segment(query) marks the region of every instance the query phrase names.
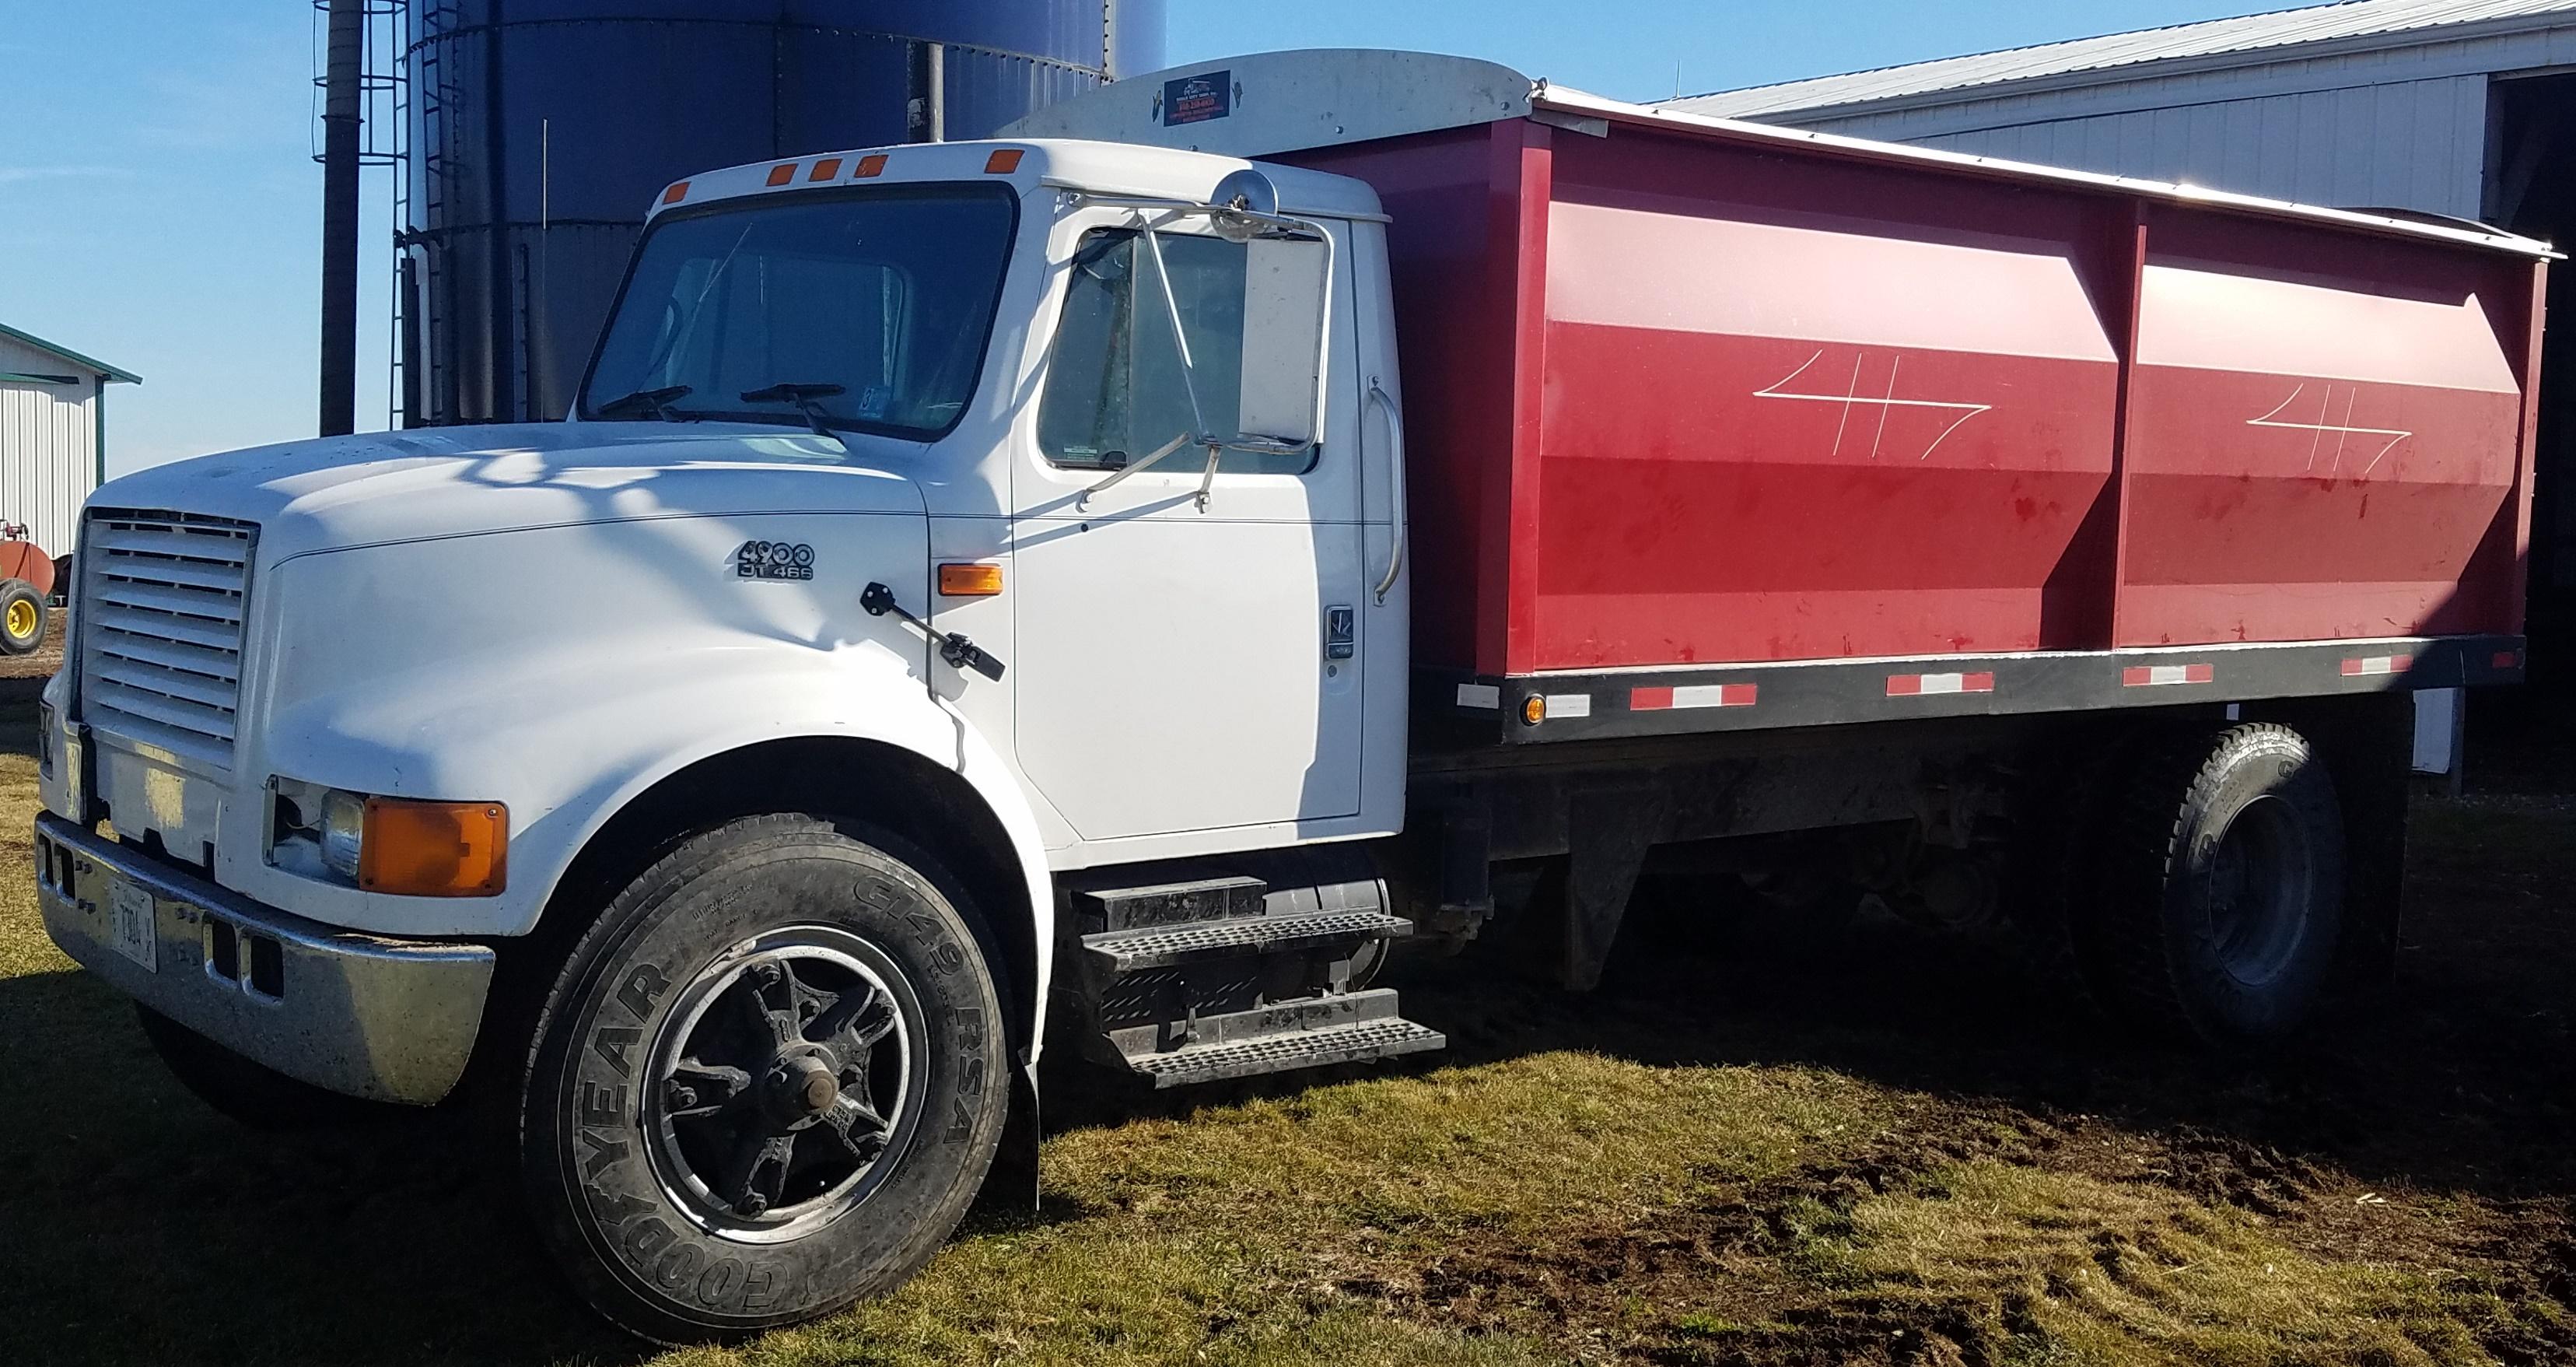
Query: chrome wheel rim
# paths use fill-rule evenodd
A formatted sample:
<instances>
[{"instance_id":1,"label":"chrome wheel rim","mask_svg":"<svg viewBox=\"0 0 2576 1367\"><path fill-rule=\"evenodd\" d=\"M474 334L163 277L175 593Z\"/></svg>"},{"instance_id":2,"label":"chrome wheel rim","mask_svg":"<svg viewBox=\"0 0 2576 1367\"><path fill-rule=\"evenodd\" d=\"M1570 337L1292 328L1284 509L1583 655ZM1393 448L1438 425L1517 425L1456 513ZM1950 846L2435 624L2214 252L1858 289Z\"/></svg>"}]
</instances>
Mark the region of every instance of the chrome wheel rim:
<instances>
[{"instance_id":1,"label":"chrome wheel rim","mask_svg":"<svg viewBox=\"0 0 2576 1367\"><path fill-rule=\"evenodd\" d=\"M707 1232L744 1243L776 1243L806 1237L863 1204L896 1169L919 1124L927 1070L923 1008L901 968L870 940L838 927L805 924L752 936L720 954L690 982L655 1039L643 1116L654 1173L677 1209Z\"/></svg>"}]
</instances>

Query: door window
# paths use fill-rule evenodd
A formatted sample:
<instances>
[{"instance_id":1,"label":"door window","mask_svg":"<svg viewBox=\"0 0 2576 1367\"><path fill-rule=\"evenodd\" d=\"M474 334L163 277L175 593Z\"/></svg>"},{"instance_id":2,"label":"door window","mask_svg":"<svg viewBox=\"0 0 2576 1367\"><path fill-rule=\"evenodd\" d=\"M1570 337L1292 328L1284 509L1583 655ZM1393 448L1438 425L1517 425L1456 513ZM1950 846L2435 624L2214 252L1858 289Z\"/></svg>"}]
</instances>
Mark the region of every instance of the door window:
<instances>
[{"instance_id":1,"label":"door window","mask_svg":"<svg viewBox=\"0 0 2576 1367\"><path fill-rule=\"evenodd\" d=\"M1052 348L1039 419L1040 449L1058 467L1111 471L1146 457L1199 426L1224 437L1236 433L1242 376L1247 247L1221 238L1166 232L1158 236L1191 358L1188 384L1151 249L1137 230L1090 232L1076 251L1062 319ZM1286 454L1226 450L1218 468L1229 473L1298 474L1313 467L1315 450ZM1204 469L1204 451L1182 450L1155 468L1180 472ZM1198 418L1191 412L1191 382L1197 391Z\"/></svg>"}]
</instances>

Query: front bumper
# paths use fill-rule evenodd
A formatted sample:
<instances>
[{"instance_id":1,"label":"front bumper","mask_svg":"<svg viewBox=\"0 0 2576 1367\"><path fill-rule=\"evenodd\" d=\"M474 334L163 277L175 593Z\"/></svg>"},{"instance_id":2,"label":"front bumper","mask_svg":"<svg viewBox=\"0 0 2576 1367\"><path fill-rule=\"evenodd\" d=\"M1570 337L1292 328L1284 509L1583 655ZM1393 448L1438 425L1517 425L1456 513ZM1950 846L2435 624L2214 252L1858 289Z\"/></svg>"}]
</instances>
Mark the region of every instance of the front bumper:
<instances>
[{"instance_id":1,"label":"front bumper","mask_svg":"<svg viewBox=\"0 0 2576 1367\"><path fill-rule=\"evenodd\" d=\"M55 943L83 966L145 1005L226 1047L279 1072L348 1095L421 1106L442 1100L461 1077L477 1036L494 969L495 953L481 945L400 940L336 930L243 898L199 877L176 871L49 813L36 822L37 881L44 920ZM120 888L127 921L119 935Z\"/></svg>"}]
</instances>

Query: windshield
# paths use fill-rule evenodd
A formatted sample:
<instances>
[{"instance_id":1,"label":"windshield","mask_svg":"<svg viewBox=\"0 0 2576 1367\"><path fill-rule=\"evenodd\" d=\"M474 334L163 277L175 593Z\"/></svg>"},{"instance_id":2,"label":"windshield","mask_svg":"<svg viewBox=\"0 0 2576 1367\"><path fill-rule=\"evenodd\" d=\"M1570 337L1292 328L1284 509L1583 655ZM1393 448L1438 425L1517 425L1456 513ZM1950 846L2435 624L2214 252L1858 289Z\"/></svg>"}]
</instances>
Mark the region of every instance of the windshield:
<instances>
[{"instance_id":1,"label":"windshield","mask_svg":"<svg viewBox=\"0 0 2576 1367\"><path fill-rule=\"evenodd\" d=\"M580 403L582 418L722 418L886 431L907 436L938 436L954 426L973 393L996 307L1016 216L1016 202L1005 187L933 186L771 198L664 220L649 230L608 325Z\"/></svg>"}]
</instances>

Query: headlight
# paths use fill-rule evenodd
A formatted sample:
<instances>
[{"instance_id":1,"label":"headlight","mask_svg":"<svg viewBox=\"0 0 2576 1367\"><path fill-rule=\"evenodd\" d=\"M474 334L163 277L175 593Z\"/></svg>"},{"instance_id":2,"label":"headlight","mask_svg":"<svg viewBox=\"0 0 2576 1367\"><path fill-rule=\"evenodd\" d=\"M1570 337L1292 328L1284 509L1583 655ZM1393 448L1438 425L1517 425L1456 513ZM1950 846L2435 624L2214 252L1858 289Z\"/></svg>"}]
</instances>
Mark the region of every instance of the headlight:
<instances>
[{"instance_id":1,"label":"headlight","mask_svg":"<svg viewBox=\"0 0 2576 1367\"><path fill-rule=\"evenodd\" d=\"M354 882L358 877L364 833L365 800L358 795L338 790L323 790L316 836L322 863L343 878Z\"/></svg>"},{"instance_id":2,"label":"headlight","mask_svg":"<svg viewBox=\"0 0 2576 1367\"><path fill-rule=\"evenodd\" d=\"M505 888L508 821L506 806L496 802L441 802L375 797L279 777L271 779L272 813L268 863L291 872L374 891L413 896L491 896Z\"/></svg>"}]
</instances>

